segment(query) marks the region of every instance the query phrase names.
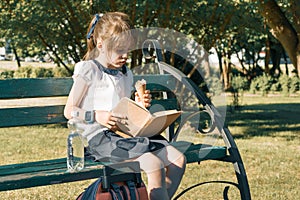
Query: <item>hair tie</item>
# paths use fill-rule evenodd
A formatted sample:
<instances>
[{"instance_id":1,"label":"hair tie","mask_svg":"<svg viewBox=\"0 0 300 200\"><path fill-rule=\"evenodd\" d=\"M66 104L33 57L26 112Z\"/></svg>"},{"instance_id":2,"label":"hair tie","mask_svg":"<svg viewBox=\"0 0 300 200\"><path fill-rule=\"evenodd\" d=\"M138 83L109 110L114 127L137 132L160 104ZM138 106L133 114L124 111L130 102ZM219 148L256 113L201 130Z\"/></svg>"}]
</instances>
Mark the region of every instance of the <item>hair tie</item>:
<instances>
[{"instance_id":1,"label":"hair tie","mask_svg":"<svg viewBox=\"0 0 300 200\"><path fill-rule=\"evenodd\" d=\"M100 14L95 14L95 18L90 29L90 30L87 35L87 39L90 39L94 31L95 27L97 23L103 15L102 13Z\"/></svg>"}]
</instances>

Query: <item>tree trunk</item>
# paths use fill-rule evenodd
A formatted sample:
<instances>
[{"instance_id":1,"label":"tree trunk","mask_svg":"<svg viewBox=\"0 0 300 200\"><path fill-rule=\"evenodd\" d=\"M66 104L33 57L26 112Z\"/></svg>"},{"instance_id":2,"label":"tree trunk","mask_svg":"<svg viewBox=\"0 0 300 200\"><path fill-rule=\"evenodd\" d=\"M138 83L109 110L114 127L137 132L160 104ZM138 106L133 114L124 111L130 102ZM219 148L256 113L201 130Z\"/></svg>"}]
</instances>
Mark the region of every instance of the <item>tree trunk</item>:
<instances>
[{"instance_id":1,"label":"tree trunk","mask_svg":"<svg viewBox=\"0 0 300 200\"><path fill-rule=\"evenodd\" d=\"M230 79L231 65L228 58L226 56L224 60L223 58L222 72L224 87L225 91L231 88Z\"/></svg>"},{"instance_id":2,"label":"tree trunk","mask_svg":"<svg viewBox=\"0 0 300 200\"><path fill-rule=\"evenodd\" d=\"M269 34L267 34L266 42L265 43L266 47L265 52L265 73L268 74L269 74L270 70L269 68L270 58L270 41ZM266 27L265 24L264 26Z\"/></svg>"},{"instance_id":3,"label":"tree trunk","mask_svg":"<svg viewBox=\"0 0 300 200\"><path fill-rule=\"evenodd\" d=\"M274 36L274 37L278 39L284 48L292 62L299 77L300 77L300 42L299 44L300 38L300 33L298 37L297 35L297 31L296 30L288 20L281 9L280 8L277 4L275 0L259 0L260 4L259 9L260 7L260 13L266 20L266 22L271 29L270 31Z\"/></svg>"},{"instance_id":4,"label":"tree trunk","mask_svg":"<svg viewBox=\"0 0 300 200\"><path fill-rule=\"evenodd\" d=\"M21 66L20 59L18 55L17 56L17 51L15 47L12 48L15 55L15 58L17 62L18 68L22 67Z\"/></svg>"},{"instance_id":5,"label":"tree trunk","mask_svg":"<svg viewBox=\"0 0 300 200\"><path fill-rule=\"evenodd\" d=\"M298 53L297 58L297 67L298 73L298 77L300 77L300 53Z\"/></svg>"}]
</instances>

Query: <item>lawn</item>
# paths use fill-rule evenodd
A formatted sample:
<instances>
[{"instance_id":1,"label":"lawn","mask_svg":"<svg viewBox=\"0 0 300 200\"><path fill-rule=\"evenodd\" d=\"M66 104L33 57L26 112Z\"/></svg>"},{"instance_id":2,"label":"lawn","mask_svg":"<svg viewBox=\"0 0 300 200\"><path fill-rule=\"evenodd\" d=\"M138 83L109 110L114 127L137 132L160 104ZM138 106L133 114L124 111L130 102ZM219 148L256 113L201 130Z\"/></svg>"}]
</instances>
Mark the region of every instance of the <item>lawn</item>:
<instances>
[{"instance_id":1,"label":"lawn","mask_svg":"<svg viewBox=\"0 0 300 200\"><path fill-rule=\"evenodd\" d=\"M293 97L282 97L279 95L274 95L267 97L249 95L245 95L242 100L240 110L235 110L227 113L226 119L228 126L232 133L238 146L243 159L248 177L252 195L252 199L259 200L273 200L277 199L294 200L300 197L299 185L300 179L299 167L300 153L300 100L299 96ZM0 164L4 164L29 161L35 160L61 157L65 156L66 147L66 139L68 132L66 128L55 125L49 126L5 128L0 129L1 150ZM72 183L3 192L0 193L0 198L5 200L14 199L74 199L84 188L90 184L93 180ZM192 183L218 179L234 180L235 176L233 170L232 165L213 161L208 161L200 164L192 164L187 166L187 169L178 192L182 191L186 187L192 185ZM196 188L187 193L181 199L187 200L196 199L221 199L224 185L217 185L213 184ZM229 192L229 199L239 199L237 189L230 187Z\"/></svg>"}]
</instances>

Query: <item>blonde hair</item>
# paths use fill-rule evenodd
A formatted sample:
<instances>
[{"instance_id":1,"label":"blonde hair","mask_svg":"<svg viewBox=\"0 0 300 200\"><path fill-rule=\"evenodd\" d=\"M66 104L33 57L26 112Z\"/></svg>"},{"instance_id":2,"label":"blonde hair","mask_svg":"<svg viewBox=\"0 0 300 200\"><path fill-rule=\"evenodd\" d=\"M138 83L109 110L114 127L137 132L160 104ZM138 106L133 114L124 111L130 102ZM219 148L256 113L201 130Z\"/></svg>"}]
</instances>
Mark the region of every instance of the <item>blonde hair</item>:
<instances>
[{"instance_id":1,"label":"blonde hair","mask_svg":"<svg viewBox=\"0 0 300 200\"><path fill-rule=\"evenodd\" d=\"M100 17L95 15L91 21L88 28L87 35L88 33L87 46L87 51L83 59L86 60L90 60L96 58L99 54L97 47L96 49L97 40L102 38L102 41L106 41L107 45L107 49L110 51L115 48L118 48L124 46L124 43L129 42L128 37L131 37L130 30L132 28L129 16L124 13L120 12L109 12L104 14L104 15ZM91 28L93 29L91 33ZM95 24L93 28L94 22Z\"/></svg>"}]
</instances>

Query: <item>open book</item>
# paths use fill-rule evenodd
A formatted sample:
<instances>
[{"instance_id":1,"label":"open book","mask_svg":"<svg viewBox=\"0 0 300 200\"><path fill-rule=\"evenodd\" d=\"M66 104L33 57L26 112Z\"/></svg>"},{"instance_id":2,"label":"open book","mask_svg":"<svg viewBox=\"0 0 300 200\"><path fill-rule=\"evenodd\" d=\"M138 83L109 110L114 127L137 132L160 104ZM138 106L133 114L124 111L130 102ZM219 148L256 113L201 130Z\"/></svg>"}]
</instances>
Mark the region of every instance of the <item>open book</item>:
<instances>
[{"instance_id":1,"label":"open book","mask_svg":"<svg viewBox=\"0 0 300 200\"><path fill-rule=\"evenodd\" d=\"M134 137L138 136L145 137L150 137L161 133L172 123L181 115L182 111L173 110L159 111L154 113L150 113L147 109L141 106L134 101L130 99L125 97L126 98L122 98L115 108L111 111L114 113L121 116L125 117L125 120L122 120L122 122L117 122L118 127L121 129L122 133L118 133L124 137L124 133L130 137Z\"/></svg>"}]
</instances>

